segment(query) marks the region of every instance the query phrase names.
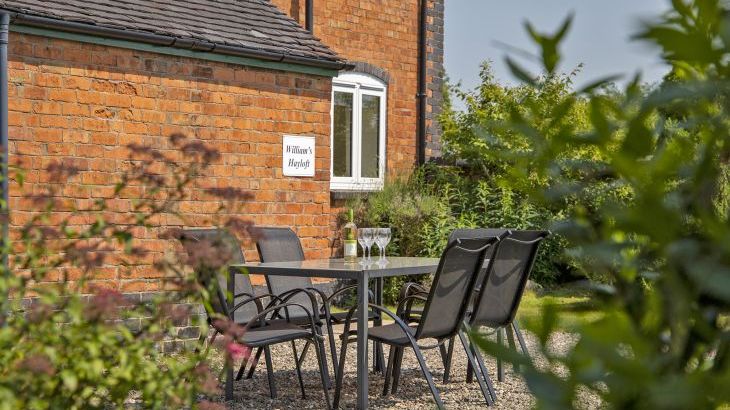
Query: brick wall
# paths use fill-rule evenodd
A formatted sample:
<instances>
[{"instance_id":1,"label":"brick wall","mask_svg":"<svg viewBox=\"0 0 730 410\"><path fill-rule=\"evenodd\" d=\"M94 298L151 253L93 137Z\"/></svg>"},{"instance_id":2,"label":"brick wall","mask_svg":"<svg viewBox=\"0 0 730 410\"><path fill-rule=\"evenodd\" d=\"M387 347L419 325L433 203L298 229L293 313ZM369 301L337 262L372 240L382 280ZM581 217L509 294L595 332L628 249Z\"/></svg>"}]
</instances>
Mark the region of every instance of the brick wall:
<instances>
[{"instance_id":1,"label":"brick wall","mask_svg":"<svg viewBox=\"0 0 730 410\"><path fill-rule=\"evenodd\" d=\"M416 161L417 79L418 0L314 0L314 35L343 57L353 62L364 62L383 70L388 75L387 117L387 170L389 175L409 173ZM272 0L275 5L304 25L304 0Z\"/></svg>"},{"instance_id":2,"label":"brick wall","mask_svg":"<svg viewBox=\"0 0 730 410\"><path fill-rule=\"evenodd\" d=\"M416 160L417 82L417 59L419 0L314 0L314 34L343 57L357 63L366 63L382 70L388 78L388 166L391 173L408 173ZM444 0L427 0L427 134L426 159L440 156L440 128L436 120L441 108L443 77ZM305 26L305 5L303 0L271 0L283 11Z\"/></svg>"},{"instance_id":3,"label":"brick wall","mask_svg":"<svg viewBox=\"0 0 730 410\"><path fill-rule=\"evenodd\" d=\"M388 88L387 103L387 143L386 147L387 165L386 178L408 176L417 160L417 96L419 0L314 0L314 35L342 56L355 64L355 69L386 80ZM440 111L443 70L443 0L428 0L427 21L427 136L426 159L440 155L440 128L435 120ZM301 0L271 0L283 11L305 26L305 2ZM338 224L336 213L342 210L345 203L342 199L333 200L331 204L332 214L332 237L336 239ZM340 243L335 241L335 248L339 251Z\"/></svg>"},{"instance_id":4,"label":"brick wall","mask_svg":"<svg viewBox=\"0 0 730 410\"><path fill-rule=\"evenodd\" d=\"M24 192L38 192L49 180L43 169L53 160L71 157L82 172L62 189L63 198L82 205L109 193L125 166L127 143L148 144L163 150L171 148L165 137L174 132L182 132L220 150L222 157L204 180L205 187L235 187L252 192L253 200L243 208L244 217L259 225L292 226L298 231L309 258L330 256L330 209L329 196L331 80L327 77L282 72L20 34L10 33L10 154L12 163L20 163L26 172ZM96 283L126 292L153 292L160 289L162 282L149 263L170 249L172 243L158 239L159 230L140 230L139 238L153 253L144 264L127 271L113 265L103 267ZM281 134L303 134L316 136L316 174L314 178L288 178L281 175ZM192 201L179 204L189 226L207 226L217 206L201 192L192 192ZM18 185L13 181L10 186L11 230L28 220L35 212L34 204L22 199ZM116 202L114 212L127 212L134 197ZM164 220L166 226L182 225L183 221L171 217ZM245 257L256 260L255 249L249 245Z\"/></svg>"}]
</instances>

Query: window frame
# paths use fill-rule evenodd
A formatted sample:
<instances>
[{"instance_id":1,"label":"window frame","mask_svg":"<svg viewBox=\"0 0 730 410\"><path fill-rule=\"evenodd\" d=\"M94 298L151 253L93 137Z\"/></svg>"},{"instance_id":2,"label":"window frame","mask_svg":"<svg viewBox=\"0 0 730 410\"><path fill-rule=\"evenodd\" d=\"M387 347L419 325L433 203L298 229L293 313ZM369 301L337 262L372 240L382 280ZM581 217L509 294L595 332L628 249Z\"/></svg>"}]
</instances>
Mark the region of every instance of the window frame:
<instances>
[{"instance_id":1,"label":"window frame","mask_svg":"<svg viewBox=\"0 0 730 410\"><path fill-rule=\"evenodd\" d=\"M386 154L387 96L387 87L384 82L372 76L362 73L345 73L333 79L332 84L331 106L330 165L330 189L334 191L373 191L382 189L385 175ZM353 97L353 116L351 133L352 137L351 147L352 177L335 177L334 172L334 101L336 92L352 93ZM376 96L380 98L378 153L378 178L361 177L362 171L362 95Z\"/></svg>"}]
</instances>

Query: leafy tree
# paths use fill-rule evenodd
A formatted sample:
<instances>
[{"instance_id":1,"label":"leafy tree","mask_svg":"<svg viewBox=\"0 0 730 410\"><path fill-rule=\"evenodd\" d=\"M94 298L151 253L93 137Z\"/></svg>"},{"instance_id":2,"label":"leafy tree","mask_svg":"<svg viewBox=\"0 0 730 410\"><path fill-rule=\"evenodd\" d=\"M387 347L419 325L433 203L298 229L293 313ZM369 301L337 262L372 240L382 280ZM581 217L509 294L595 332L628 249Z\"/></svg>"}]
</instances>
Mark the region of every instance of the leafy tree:
<instances>
[{"instance_id":1,"label":"leafy tree","mask_svg":"<svg viewBox=\"0 0 730 410\"><path fill-rule=\"evenodd\" d=\"M530 153L516 151L502 182L527 191L530 200L550 208L569 199L620 189L630 195L628 202L609 195L591 211L582 206L569 207L565 219L552 228L569 241L568 253L586 270L610 278L610 284L593 287L591 303L567 307L601 312L600 319L577 326L578 342L566 355L550 351L548 341L558 329L557 320L562 308L546 305L542 314L528 325L539 339L541 352L551 365L540 368L505 348L475 336L483 348L522 365L529 387L537 395L539 408L570 408L581 389L599 395L610 408L715 408L730 401L730 327L727 322L730 309L730 226L727 222L727 163L730 152L730 125L727 98L730 87L730 14L725 3L718 0L672 1L671 9L655 21L646 23L636 38L660 48L667 63L672 67L672 81L643 93L636 77L618 98L587 88L569 97L552 113L554 123L560 124L574 107L587 107L590 124L584 131L571 126L542 129L530 120L544 108L527 100L522 112L512 111L499 125L530 141ZM552 46L565 35L535 34L543 54L545 76L553 77L560 58L559 48ZM513 72L530 87L539 87L541 81L513 62ZM598 154L590 160L572 158L575 149ZM534 185L533 180L553 180L546 186ZM561 367L568 370L565 378L554 371Z\"/></svg>"}]
</instances>

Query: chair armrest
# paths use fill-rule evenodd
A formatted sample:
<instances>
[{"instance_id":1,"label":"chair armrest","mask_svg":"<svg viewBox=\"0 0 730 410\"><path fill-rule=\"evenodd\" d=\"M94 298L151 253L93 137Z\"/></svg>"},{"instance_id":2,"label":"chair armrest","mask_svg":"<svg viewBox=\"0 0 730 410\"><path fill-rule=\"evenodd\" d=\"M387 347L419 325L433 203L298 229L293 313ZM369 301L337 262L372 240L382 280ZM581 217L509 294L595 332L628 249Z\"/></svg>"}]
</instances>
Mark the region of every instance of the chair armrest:
<instances>
[{"instance_id":1,"label":"chair armrest","mask_svg":"<svg viewBox=\"0 0 730 410\"><path fill-rule=\"evenodd\" d=\"M400 317L405 321L410 321L410 316L413 302L417 300L426 302L428 298L418 294L414 294L404 298L400 300L397 307L396 314Z\"/></svg>"},{"instance_id":2,"label":"chair armrest","mask_svg":"<svg viewBox=\"0 0 730 410\"><path fill-rule=\"evenodd\" d=\"M260 300L264 298L271 298L272 302L269 302L269 305L275 300L277 299L283 302L278 296L270 294L263 294L261 295L252 297L236 304L230 311L231 314L243 306L251 302L255 302L257 307L257 311L260 312L264 309L262 304L261 304Z\"/></svg>"},{"instance_id":3,"label":"chair armrest","mask_svg":"<svg viewBox=\"0 0 730 410\"><path fill-rule=\"evenodd\" d=\"M407 297L413 293L428 293L427 289L422 285L418 283L414 282L408 282L403 284L399 293L399 300Z\"/></svg>"},{"instance_id":4,"label":"chair armrest","mask_svg":"<svg viewBox=\"0 0 730 410\"><path fill-rule=\"evenodd\" d=\"M244 329L244 332L249 329L257 323L266 322L266 316L273 311L274 315L281 309L286 309L290 307L298 307L302 308L305 312L310 323L311 329L315 329L315 323L311 314L307 310L305 306L298 303L292 302L286 302L278 305L272 306L260 312L247 323ZM318 334L317 336L316 332L312 331L314 337L322 338Z\"/></svg>"},{"instance_id":5,"label":"chair armrest","mask_svg":"<svg viewBox=\"0 0 730 410\"><path fill-rule=\"evenodd\" d=\"M316 297L308 289L302 288L295 288L282 293L278 295L278 299L283 302L287 302L293 297L299 294L305 294L310 300L313 317L318 324L320 321L319 312L319 308ZM274 303L273 299L267 307L267 310ZM307 312L307 307L303 309Z\"/></svg>"},{"instance_id":6,"label":"chair armrest","mask_svg":"<svg viewBox=\"0 0 730 410\"><path fill-rule=\"evenodd\" d=\"M383 313L393 319L396 324L403 330L410 342L412 346L417 346L415 338L411 335L409 327L402 319L392 312L385 308L376 304L369 303L368 307ZM351 308L345 320L345 324L343 333L343 337L347 338L350 334L350 327L354 313L359 308L356 306Z\"/></svg>"}]
</instances>

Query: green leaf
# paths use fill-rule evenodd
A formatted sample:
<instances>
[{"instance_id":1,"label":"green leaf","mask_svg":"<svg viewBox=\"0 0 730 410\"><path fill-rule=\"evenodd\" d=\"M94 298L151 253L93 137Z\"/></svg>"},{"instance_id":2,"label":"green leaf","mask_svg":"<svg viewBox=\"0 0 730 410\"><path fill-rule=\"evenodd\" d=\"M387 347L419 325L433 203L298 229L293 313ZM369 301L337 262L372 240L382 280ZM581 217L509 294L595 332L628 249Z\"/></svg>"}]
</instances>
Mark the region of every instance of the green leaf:
<instances>
[{"instance_id":1,"label":"green leaf","mask_svg":"<svg viewBox=\"0 0 730 410\"><path fill-rule=\"evenodd\" d=\"M69 370L64 370L59 374L62 380L65 387L72 392L76 390L78 386L78 379L76 375L73 371Z\"/></svg>"},{"instance_id":2,"label":"green leaf","mask_svg":"<svg viewBox=\"0 0 730 410\"><path fill-rule=\"evenodd\" d=\"M650 154L652 151L654 139L650 128L646 123L646 115L642 115L630 120L628 132L621 147L621 152L635 159L643 158Z\"/></svg>"},{"instance_id":3,"label":"green leaf","mask_svg":"<svg viewBox=\"0 0 730 410\"><path fill-rule=\"evenodd\" d=\"M614 82L624 77L622 75L611 75L594 81L584 86L577 91L576 92L577 95L590 93L596 90Z\"/></svg>"},{"instance_id":4,"label":"green leaf","mask_svg":"<svg viewBox=\"0 0 730 410\"><path fill-rule=\"evenodd\" d=\"M513 75L520 80L525 83L531 85L535 85L536 83L535 76L529 73L521 67L513 60L509 57L505 57L505 62Z\"/></svg>"}]
</instances>

